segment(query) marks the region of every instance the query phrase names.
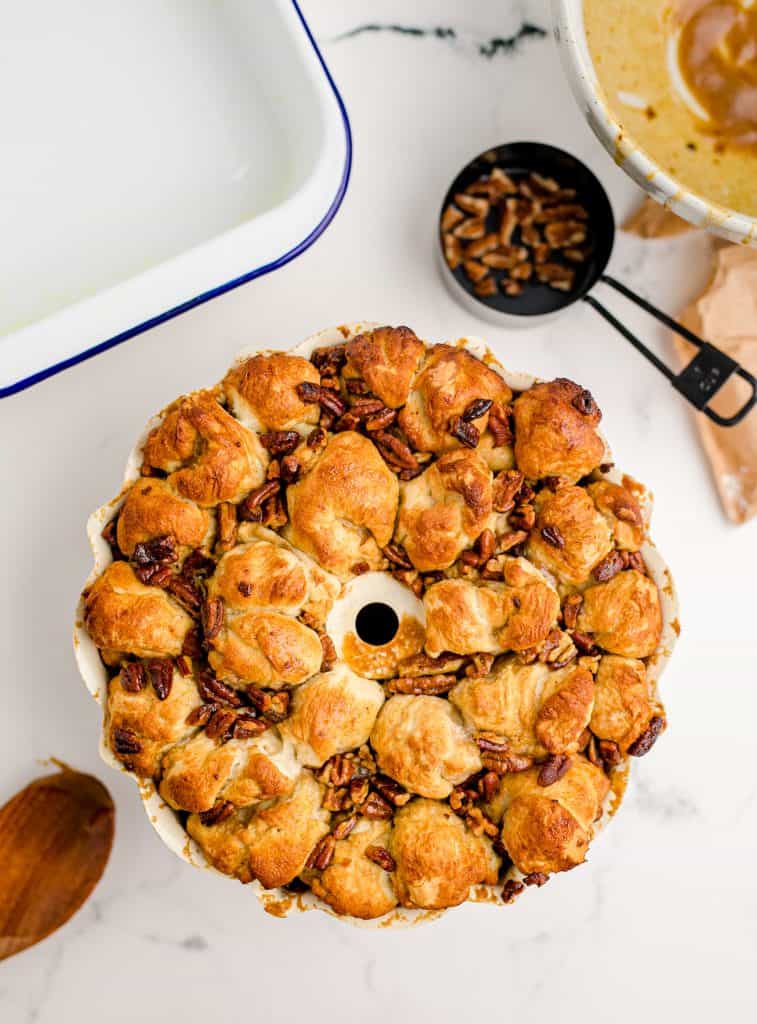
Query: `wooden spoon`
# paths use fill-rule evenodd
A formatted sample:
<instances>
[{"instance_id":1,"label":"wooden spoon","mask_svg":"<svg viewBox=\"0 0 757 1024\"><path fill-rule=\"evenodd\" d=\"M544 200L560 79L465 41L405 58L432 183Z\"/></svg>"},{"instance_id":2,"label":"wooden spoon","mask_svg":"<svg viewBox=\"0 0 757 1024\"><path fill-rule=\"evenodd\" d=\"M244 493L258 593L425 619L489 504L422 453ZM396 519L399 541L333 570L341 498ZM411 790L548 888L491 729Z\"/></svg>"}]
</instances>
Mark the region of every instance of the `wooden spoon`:
<instances>
[{"instance_id":1,"label":"wooden spoon","mask_svg":"<svg viewBox=\"0 0 757 1024\"><path fill-rule=\"evenodd\" d=\"M34 781L0 808L0 961L38 942L65 923L87 899L103 872L109 857L113 840L115 809L107 789L94 777L76 772L62 764L59 772Z\"/></svg>"}]
</instances>

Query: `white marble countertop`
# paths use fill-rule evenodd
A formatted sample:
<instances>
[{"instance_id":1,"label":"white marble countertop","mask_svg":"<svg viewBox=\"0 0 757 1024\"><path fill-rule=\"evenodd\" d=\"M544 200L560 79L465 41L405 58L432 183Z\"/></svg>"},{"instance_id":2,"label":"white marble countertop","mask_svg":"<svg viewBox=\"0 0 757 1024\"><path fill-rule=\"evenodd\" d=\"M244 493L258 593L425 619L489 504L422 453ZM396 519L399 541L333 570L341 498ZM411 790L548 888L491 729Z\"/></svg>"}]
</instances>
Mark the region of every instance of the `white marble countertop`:
<instances>
[{"instance_id":1,"label":"white marble countertop","mask_svg":"<svg viewBox=\"0 0 757 1024\"><path fill-rule=\"evenodd\" d=\"M6 579L0 595L4 731L0 804L41 770L38 759L54 755L103 778L117 802L117 837L110 864L93 897L64 930L0 967L0 1017L6 1024L158 1021L345 1021L503 1019L576 1022L703 1021L716 1014L755 1020L757 801L753 725L757 719L756 526L732 528L723 518L689 413L666 382L587 307L579 305L546 327L514 332L476 322L446 295L431 257L435 214L449 178L468 157L499 141L536 137L575 151L601 176L620 218L636 203L637 191L595 142L568 94L551 37L546 1L482 0L462 6L451 0L303 0L303 6L347 103L355 137L355 167L344 205L323 239L295 262L0 405L1 561ZM683 635L663 685L671 727L650 756L639 763L622 812L592 849L589 863L508 908L465 906L429 927L389 933L353 929L318 913L276 921L240 886L184 865L159 842L143 813L131 781L103 767L96 752L100 713L79 682L70 649L70 620L76 592L90 565L83 524L89 511L118 490L124 457L148 416L180 392L215 380L242 345L288 346L320 327L354 318L406 323L431 340L481 333L505 363L547 377L565 374L592 388L619 465L649 484L657 496L653 535L672 567L681 595ZM610 267L620 277L668 310L677 310L707 277L707 239L697 235L658 244L620 237ZM628 321L665 352L665 338L639 314L627 309Z\"/></svg>"}]
</instances>

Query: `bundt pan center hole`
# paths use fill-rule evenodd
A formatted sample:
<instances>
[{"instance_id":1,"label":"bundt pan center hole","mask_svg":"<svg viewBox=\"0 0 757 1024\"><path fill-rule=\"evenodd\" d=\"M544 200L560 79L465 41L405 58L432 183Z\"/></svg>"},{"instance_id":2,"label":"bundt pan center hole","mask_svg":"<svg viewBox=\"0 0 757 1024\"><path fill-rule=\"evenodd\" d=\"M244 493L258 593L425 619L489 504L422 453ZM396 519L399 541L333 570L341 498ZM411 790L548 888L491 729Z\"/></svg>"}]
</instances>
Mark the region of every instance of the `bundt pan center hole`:
<instances>
[{"instance_id":1,"label":"bundt pan center hole","mask_svg":"<svg viewBox=\"0 0 757 1024\"><path fill-rule=\"evenodd\" d=\"M390 642L395 636L399 627L398 616L392 607L382 602L371 602L359 610L355 622L355 626L358 637L364 642L373 646L381 646Z\"/></svg>"}]
</instances>

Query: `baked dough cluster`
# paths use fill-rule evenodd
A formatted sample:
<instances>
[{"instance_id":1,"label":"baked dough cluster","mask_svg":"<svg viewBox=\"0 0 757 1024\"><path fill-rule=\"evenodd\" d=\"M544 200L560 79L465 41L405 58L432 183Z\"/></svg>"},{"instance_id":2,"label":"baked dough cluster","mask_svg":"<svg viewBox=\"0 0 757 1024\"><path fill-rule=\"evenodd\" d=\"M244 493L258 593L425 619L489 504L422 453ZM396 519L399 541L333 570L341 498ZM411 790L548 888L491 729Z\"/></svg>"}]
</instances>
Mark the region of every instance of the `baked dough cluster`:
<instances>
[{"instance_id":1,"label":"baked dough cluster","mask_svg":"<svg viewBox=\"0 0 757 1024\"><path fill-rule=\"evenodd\" d=\"M182 397L166 410L142 446L141 476L125 492L104 532L114 558L83 593L83 622L109 672L105 742L127 770L153 783L213 866L239 880L293 893L309 889L336 914L371 920L403 907L437 911L483 895L509 904L519 893L583 862L611 793L620 795L629 757L646 754L666 725L647 667L662 638L661 598L641 554L646 525L632 483L613 478L598 427L601 414L590 392L565 379L537 384L517 394L494 368L459 344L426 344L408 328L384 326L351 335L310 355L263 353L239 361L217 387ZM353 581L369 572L392 576L409 590L418 612L397 641L375 644L387 656L357 660L329 634L329 617Z\"/></svg>"}]
</instances>

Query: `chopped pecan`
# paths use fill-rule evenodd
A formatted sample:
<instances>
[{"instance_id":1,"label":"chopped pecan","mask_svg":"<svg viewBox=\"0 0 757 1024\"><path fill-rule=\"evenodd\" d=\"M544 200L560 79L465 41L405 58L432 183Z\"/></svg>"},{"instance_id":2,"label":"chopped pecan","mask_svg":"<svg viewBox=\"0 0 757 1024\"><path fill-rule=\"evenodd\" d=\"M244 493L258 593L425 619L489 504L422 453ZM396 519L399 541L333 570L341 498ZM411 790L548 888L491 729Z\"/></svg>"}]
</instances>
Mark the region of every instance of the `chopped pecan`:
<instances>
[{"instance_id":1,"label":"chopped pecan","mask_svg":"<svg viewBox=\"0 0 757 1024\"><path fill-rule=\"evenodd\" d=\"M523 262L527 257L528 253L526 247L504 244L497 249L488 253L481 257L481 262L487 267L497 270L509 270Z\"/></svg>"},{"instance_id":2,"label":"chopped pecan","mask_svg":"<svg viewBox=\"0 0 757 1024\"><path fill-rule=\"evenodd\" d=\"M216 565L215 560L206 553L199 549L195 549L187 557L184 562L181 573L182 577L195 583L196 578L204 578L210 575L215 571Z\"/></svg>"},{"instance_id":3,"label":"chopped pecan","mask_svg":"<svg viewBox=\"0 0 757 1024\"><path fill-rule=\"evenodd\" d=\"M142 751L142 744L134 731L122 728L115 728L113 732L113 747L115 754L122 755L136 754Z\"/></svg>"},{"instance_id":4,"label":"chopped pecan","mask_svg":"<svg viewBox=\"0 0 757 1024\"><path fill-rule=\"evenodd\" d=\"M360 418L357 413L350 409L341 416L334 424L334 429L336 432L351 431L355 430L360 423Z\"/></svg>"},{"instance_id":5,"label":"chopped pecan","mask_svg":"<svg viewBox=\"0 0 757 1024\"><path fill-rule=\"evenodd\" d=\"M540 767L537 777L537 783L543 787L549 787L555 783L566 774L571 764L571 758L565 755L551 755Z\"/></svg>"},{"instance_id":6,"label":"chopped pecan","mask_svg":"<svg viewBox=\"0 0 757 1024\"><path fill-rule=\"evenodd\" d=\"M246 693L250 701L257 711L271 722L276 723L284 720L288 714L291 697L289 691L280 691L272 693L251 685L247 687Z\"/></svg>"},{"instance_id":7,"label":"chopped pecan","mask_svg":"<svg viewBox=\"0 0 757 1024\"><path fill-rule=\"evenodd\" d=\"M443 249L445 261L451 270L456 270L462 262L463 256L463 248L460 240L451 233L446 233L443 237ZM347 383L348 389L351 382L349 379Z\"/></svg>"},{"instance_id":8,"label":"chopped pecan","mask_svg":"<svg viewBox=\"0 0 757 1024\"><path fill-rule=\"evenodd\" d=\"M174 662L177 670L183 678L191 675L192 666L191 661L186 655L179 655L175 657Z\"/></svg>"},{"instance_id":9,"label":"chopped pecan","mask_svg":"<svg viewBox=\"0 0 757 1024\"><path fill-rule=\"evenodd\" d=\"M617 550L613 550L595 566L592 572L594 579L601 583L607 582L623 569L626 563L623 553Z\"/></svg>"},{"instance_id":10,"label":"chopped pecan","mask_svg":"<svg viewBox=\"0 0 757 1024\"><path fill-rule=\"evenodd\" d=\"M336 417L342 416L347 410L346 404L334 390L321 384L317 385L310 382L303 382L296 386L298 395L303 402L320 405L322 409Z\"/></svg>"},{"instance_id":11,"label":"chopped pecan","mask_svg":"<svg viewBox=\"0 0 757 1024\"><path fill-rule=\"evenodd\" d=\"M533 271L533 264L525 260L524 262L520 263L509 271L510 278L515 281L527 281L532 277Z\"/></svg>"},{"instance_id":12,"label":"chopped pecan","mask_svg":"<svg viewBox=\"0 0 757 1024\"><path fill-rule=\"evenodd\" d=\"M559 549L563 549L565 546L565 540L561 532L557 526L553 525L545 525L541 530L541 534L544 540L551 545Z\"/></svg>"},{"instance_id":13,"label":"chopped pecan","mask_svg":"<svg viewBox=\"0 0 757 1024\"><path fill-rule=\"evenodd\" d=\"M465 259L463 262L463 268L466 275L474 284L480 283L489 273L488 269L479 262L475 260Z\"/></svg>"},{"instance_id":14,"label":"chopped pecan","mask_svg":"<svg viewBox=\"0 0 757 1024\"><path fill-rule=\"evenodd\" d=\"M628 568L633 569L645 575L647 574L647 568L643 558L640 552L630 552L628 555Z\"/></svg>"},{"instance_id":15,"label":"chopped pecan","mask_svg":"<svg viewBox=\"0 0 757 1024\"><path fill-rule=\"evenodd\" d=\"M509 516L509 522L512 528L518 530L529 531L535 526L536 514L534 507L529 504L518 504Z\"/></svg>"},{"instance_id":16,"label":"chopped pecan","mask_svg":"<svg viewBox=\"0 0 757 1024\"><path fill-rule=\"evenodd\" d=\"M471 567L478 567L481 561L480 557L474 550L464 550L460 556L460 561L463 565Z\"/></svg>"},{"instance_id":17,"label":"chopped pecan","mask_svg":"<svg viewBox=\"0 0 757 1024\"><path fill-rule=\"evenodd\" d=\"M509 879L505 883L502 890L502 899L505 904L513 904L517 898L524 890L524 884L521 882L513 879Z\"/></svg>"},{"instance_id":18,"label":"chopped pecan","mask_svg":"<svg viewBox=\"0 0 757 1024\"><path fill-rule=\"evenodd\" d=\"M230 550L235 546L237 537L237 513L236 506L228 502L223 502L218 505L217 514L218 536L217 542L218 548L221 552L226 552Z\"/></svg>"},{"instance_id":19,"label":"chopped pecan","mask_svg":"<svg viewBox=\"0 0 757 1024\"><path fill-rule=\"evenodd\" d=\"M486 224L482 218L471 217L464 220L453 229L452 234L456 240L469 240L482 238L486 233Z\"/></svg>"},{"instance_id":20,"label":"chopped pecan","mask_svg":"<svg viewBox=\"0 0 757 1024\"><path fill-rule=\"evenodd\" d=\"M395 543L391 543L382 549L384 556L392 563L404 569L413 570L413 565L403 547Z\"/></svg>"},{"instance_id":21,"label":"chopped pecan","mask_svg":"<svg viewBox=\"0 0 757 1024\"><path fill-rule=\"evenodd\" d=\"M434 675L423 675L408 677L400 677L390 680L386 685L387 692L395 694L426 695L437 695L449 692L458 682L456 676L449 674L438 674Z\"/></svg>"},{"instance_id":22,"label":"chopped pecan","mask_svg":"<svg viewBox=\"0 0 757 1024\"><path fill-rule=\"evenodd\" d=\"M563 619L566 629L570 630L574 630L577 623L578 615L583 602L583 597L579 594L572 594L567 597L564 602L562 607Z\"/></svg>"},{"instance_id":23,"label":"chopped pecan","mask_svg":"<svg viewBox=\"0 0 757 1024\"><path fill-rule=\"evenodd\" d=\"M325 446L327 439L326 431L321 427L315 427L308 436L306 442L306 446L312 450L319 450Z\"/></svg>"},{"instance_id":24,"label":"chopped pecan","mask_svg":"<svg viewBox=\"0 0 757 1024\"><path fill-rule=\"evenodd\" d=\"M488 413L491 408L493 403L490 399L479 398L474 400L467 406L462 414L462 420L469 423L479 418Z\"/></svg>"},{"instance_id":25,"label":"chopped pecan","mask_svg":"<svg viewBox=\"0 0 757 1024\"><path fill-rule=\"evenodd\" d=\"M297 431L291 430L279 430L270 432L262 433L259 435L260 441L263 446L271 455L278 456L289 454L294 451L300 441L300 437Z\"/></svg>"},{"instance_id":26,"label":"chopped pecan","mask_svg":"<svg viewBox=\"0 0 757 1024\"><path fill-rule=\"evenodd\" d=\"M200 696L206 703L221 703L236 708L242 706L242 700L239 694L230 686L215 677L208 671L203 671L197 674L197 685Z\"/></svg>"},{"instance_id":27,"label":"chopped pecan","mask_svg":"<svg viewBox=\"0 0 757 1024\"><path fill-rule=\"evenodd\" d=\"M287 523L288 519L284 504L280 495L274 495L263 504L262 524L272 529L279 529Z\"/></svg>"},{"instance_id":28,"label":"chopped pecan","mask_svg":"<svg viewBox=\"0 0 757 1024\"><path fill-rule=\"evenodd\" d=\"M587 236L587 230L585 224L575 220L563 220L546 223L545 236L547 243L554 248L564 248L579 245L585 241Z\"/></svg>"},{"instance_id":29,"label":"chopped pecan","mask_svg":"<svg viewBox=\"0 0 757 1024\"><path fill-rule=\"evenodd\" d=\"M236 715L235 711L229 708L218 708L211 717L205 728L206 735L211 739L217 739L222 742L224 742L231 738L236 719Z\"/></svg>"},{"instance_id":30,"label":"chopped pecan","mask_svg":"<svg viewBox=\"0 0 757 1024\"><path fill-rule=\"evenodd\" d=\"M329 671L333 667L337 660L337 653L332 639L325 632L320 634L319 638L321 643L322 655L321 672Z\"/></svg>"},{"instance_id":31,"label":"chopped pecan","mask_svg":"<svg viewBox=\"0 0 757 1024\"><path fill-rule=\"evenodd\" d=\"M558 263L547 261L536 266L536 271L537 277L540 283L546 284L556 290L565 291L570 291L573 286L575 278L575 271Z\"/></svg>"},{"instance_id":32,"label":"chopped pecan","mask_svg":"<svg viewBox=\"0 0 757 1024\"><path fill-rule=\"evenodd\" d=\"M370 788L369 782L367 778L358 777L351 780L348 787L350 800L357 807L362 806L367 800L369 796Z\"/></svg>"},{"instance_id":33,"label":"chopped pecan","mask_svg":"<svg viewBox=\"0 0 757 1024\"><path fill-rule=\"evenodd\" d=\"M449 426L449 432L464 445L470 448L476 448L480 440L480 433L473 423L467 422L460 416L455 416L450 419Z\"/></svg>"},{"instance_id":34,"label":"chopped pecan","mask_svg":"<svg viewBox=\"0 0 757 1024\"><path fill-rule=\"evenodd\" d=\"M382 454L387 452L400 464L402 468L413 469L417 469L419 464L417 460L407 444L400 439L385 431L377 431L373 434L373 438L377 443Z\"/></svg>"},{"instance_id":35,"label":"chopped pecan","mask_svg":"<svg viewBox=\"0 0 757 1024\"><path fill-rule=\"evenodd\" d=\"M512 415L512 411L510 407L505 408L499 403L494 402L490 410L489 417L487 425L496 447L511 446L513 442Z\"/></svg>"},{"instance_id":36,"label":"chopped pecan","mask_svg":"<svg viewBox=\"0 0 757 1024\"><path fill-rule=\"evenodd\" d=\"M149 563L149 564L136 567L135 572L136 576L143 584L161 587L165 587L167 583L173 576L173 571L169 565L162 565L159 563Z\"/></svg>"},{"instance_id":37,"label":"chopped pecan","mask_svg":"<svg viewBox=\"0 0 757 1024\"><path fill-rule=\"evenodd\" d=\"M203 603L201 613L201 620L205 637L207 640L211 640L218 635L223 625L224 619L224 607L222 598L209 598Z\"/></svg>"},{"instance_id":38,"label":"chopped pecan","mask_svg":"<svg viewBox=\"0 0 757 1024\"><path fill-rule=\"evenodd\" d=\"M454 201L457 206L466 213L478 217L486 217L489 211L489 202L484 198L480 198L464 193L457 193L454 197Z\"/></svg>"},{"instance_id":39,"label":"chopped pecan","mask_svg":"<svg viewBox=\"0 0 757 1024\"><path fill-rule=\"evenodd\" d=\"M366 800L361 806L361 813L366 817L370 819L376 819L387 820L391 818L393 813L392 806L381 796L375 792L370 792Z\"/></svg>"},{"instance_id":40,"label":"chopped pecan","mask_svg":"<svg viewBox=\"0 0 757 1024\"><path fill-rule=\"evenodd\" d=\"M159 701L164 701L169 695L172 687L174 666L173 660L170 657L165 659L154 659L149 662L147 667L153 687Z\"/></svg>"},{"instance_id":41,"label":"chopped pecan","mask_svg":"<svg viewBox=\"0 0 757 1024\"><path fill-rule=\"evenodd\" d=\"M372 783L373 787L383 798L396 807L401 807L408 803L411 797L410 793L392 779L383 775L378 775L373 778Z\"/></svg>"},{"instance_id":42,"label":"chopped pecan","mask_svg":"<svg viewBox=\"0 0 757 1024\"><path fill-rule=\"evenodd\" d=\"M357 816L353 814L339 822L332 832L335 840L338 841L346 839L351 833L353 831L358 820Z\"/></svg>"},{"instance_id":43,"label":"chopped pecan","mask_svg":"<svg viewBox=\"0 0 757 1024\"><path fill-rule=\"evenodd\" d=\"M392 576L404 585L411 589L416 596L420 598L422 596L424 588L424 583L418 572L414 570L405 570L400 569L391 571Z\"/></svg>"},{"instance_id":44,"label":"chopped pecan","mask_svg":"<svg viewBox=\"0 0 757 1024\"><path fill-rule=\"evenodd\" d=\"M465 247L465 255L466 259L477 259L494 249L498 246L499 242L498 234L491 232L478 239L472 241Z\"/></svg>"},{"instance_id":45,"label":"chopped pecan","mask_svg":"<svg viewBox=\"0 0 757 1024\"><path fill-rule=\"evenodd\" d=\"M596 649L592 637L587 634L576 630L572 630L571 635L573 642L580 653L589 655L595 653Z\"/></svg>"},{"instance_id":46,"label":"chopped pecan","mask_svg":"<svg viewBox=\"0 0 757 1024\"><path fill-rule=\"evenodd\" d=\"M456 672L461 668L465 660L462 656L449 652L445 652L436 657L432 657L424 653L413 655L401 660L398 667L402 676L407 677L429 676L447 672Z\"/></svg>"},{"instance_id":47,"label":"chopped pecan","mask_svg":"<svg viewBox=\"0 0 757 1024\"><path fill-rule=\"evenodd\" d=\"M499 785L499 777L497 773L492 771L486 771L481 777L478 782L479 791L484 801L487 802L491 801L497 792Z\"/></svg>"},{"instance_id":48,"label":"chopped pecan","mask_svg":"<svg viewBox=\"0 0 757 1024\"><path fill-rule=\"evenodd\" d=\"M332 834L328 834L320 839L313 849L306 862L306 867L313 869L322 871L326 869L330 864L334 854L336 840Z\"/></svg>"},{"instance_id":49,"label":"chopped pecan","mask_svg":"<svg viewBox=\"0 0 757 1024\"><path fill-rule=\"evenodd\" d=\"M397 417L397 411L389 408L384 408L365 420L365 428L367 432L383 431L393 424Z\"/></svg>"},{"instance_id":50,"label":"chopped pecan","mask_svg":"<svg viewBox=\"0 0 757 1024\"><path fill-rule=\"evenodd\" d=\"M516 470L505 470L494 477L492 493L493 508L497 511L503 513L510 511L514 507L516 495L521 491L524 480L523 474Z\"/></svg>"},{"instance_id":51,"label":"chopped pecan","mask_svg":"<svg viewBox=\"0 0 757 1024\"><path fill-rule=\"evenodd\" d=\"M393 857L385 847L377 845L368 845L365 849L365 856L380 867L387 872L392 872L396 870L396 864Z\"/></svg>"},{"instance_id":52,"label":"chopped pecan","mask_svg":"<svg viewBox=\"0 0 757 1024\"><path fill-rule=\"evenodd\" d=\"M664 730L666 723L665 719L661 716L657 716L652 718L648 727L628 748L628 753L633 756L638 757L645 755L652 747L659 736Z\"/></svg>"},{"instance_id":53,"label":"chopped pecan","mask_svg":"<svg viewBox=\"0 0 757 1024\"><path fill-rule=\"evenodd\" d=\"M299 462L295 456L291 455L286 455L281 460L281 478L287 484L295 482L299 477L301 468Z\"/></svg>"},{"instance_id":54,"label":"chopped pecan","mask_svg":"<svg viewBox=\"0 0 757 1024\"><path fill-rule=\"evenodd\" d=\"M536 213L534 217L535 224L549 224L555 221L561 221L569 219L578 220L584 220L588 219L588 213L584 207L579 204L574 204L546 205L542 204L543 208Z\"/></svg>"},{"instance_id":55,"label":"chopped pecan","mask_svg":"<svg viewBox=\"0 0 757 1024\"><path fill-rule=\"evenodd\" d=\"M350 570L353 574L357 576L362 575L370 571L370 564L366 561L362 560L353 564L350 568Z\"/></svg>"},{"instance_id":56,"label":"chopped pecan","mask_svg":"<svg viewBox=\"0 0 757 1024\"><path fill-rule=\"evenodd\" d=\"M594 416L600 411L590 391L583 389L573 399L571 403L581 414Z\"/></svg>"},{"instance_id":57,"label":"chopped pecan","mask_svg":"<svg viewBox=\"0 0 757 1024\"><path fill-rule=\"evenodd\" d=\"M622 760L622 756L618 744L613 741L607 740L600 740L597 745L598 755L602 762L606 770L619 764Z\"/></svg>"},{"instance_id":58,"label":"chopped pecan","mask_svg":"<svg viewBox=\"0 0 757 1024\"><path fill-rule=\"evenodd\" d=\"M268 499L279 492L280 486L280 480L275 479L269 481L250 492L240 504L238 508L239 517L243 520L253 522L260 522L263 517L262 505Z\"/></svg>"},{"instance_id":59,"label":"chopped pecan","mask_svg":"<svg viewBox=\"0 0 757 1024\"><path fill-rule=\"evenodd\" d=\"M189 725L198 725L205 726L212 716L219 707L218 703L204 703L193 709L187 717L185 722Z\"/></svg>"},{"instance_id":60,"label":"chopped pecan","mask_svg":"<svg viewBox=\"0 0 757 1024\"><path fill-rule=\"evenodd\" d=\"M523 883L527 886L535 886L540 887L547 883L550 877L546 873L540 872L533 872L523 876Z\"/></svg>"},{"instance_id":61,"label":"chopped pecan","mask_svg":"<svg viewBox=\"0 0 757 1024\"><path fill-rule=\"evenodd\" d=\"M174 575L165 583L165 589L183 605L191 614L196 615L200 613L202 602L202 594L198 587L191 581L181 576Z\"/></svg>"},{"instance_id":62,"label":"chopped pecan","mask_svg":"<svg viewBox=\"0 0 757 1024\"><path fill-rule=\"evenodd\" d=\"M497 289L496 284L493 278L487 276L487 277L483 279L475 284L473 290L476 295L483 298L490 297L496 294Z\"/></svg>"},{"instance_id":63,"label":"chopped pecan","mask_svg":"<svg viewBox=\"0 0 757 1024\"><path fill-rule=\"evenodd\" d=\"M310 361L319 371L322 374L329 372L338 372L346 361L346 346L342 344L330 346L325 346L314 349L310 357Z\"/></svg>"},{"instance_id":64,"label":"chopped pecan","mask_svg":"<svg viewBox=\"0 0 757 1024\"><path fill-rule=\"evenodd\" d=\"M479 750L483 752L497 754L506 754L509 749L509 743L507 739L487 731L481 731L478 735L476 740Z\"/></svg>"},{"instance_id":65,"label":"chopped pecan","mask_svg":"<svg viewBox=\"0 0 757 1024\"><path fill-rule=\"evenodd\" d=\"M469 677L479 677L488 674L491 670L494 660L494 655L480 652L471 656L470 663L466 666L465 675Z\"/></svg>"},{"instance_id":66,"label":"chopped pecan","mask_svg":"<svg viewBox=\"0 0 757 1024\"><path fill-rule=\"evenodd\" d=\"M229 801L219 801L209 810L199 814L200 821L203 826L213 826L222 822L227 819L234 813L235 805Z\"/></svg>"},{"instance_id":67,"label":"chopped pecan","mask_svg":"<svg viewBox=\"0 0 757 1024\"><path fill-rule=\"evenodd\" d=\"M133 553L133 558L137 565L144 566L156 563L165 564L174 562L177 557L177 547L175 538L170 534L153 538L148 541L136 544Z\"/></svg>"},{"instance_id":68,"label":"chopped pecan","mask_svg":"<svg viewBox=\"0 0 757 1024\"><path fill-rule=\"evenodd\" d=\"M449 232L459 223L464 219L464 213L454 205L450 203L445 209L441 218L441 228L442 232Z\"/></svg>"},{"instance_id":69,"label":"chopped pecan","mask_svg":"<svg viewBox=\"0 0 757 1024\"><path fill-rule=\"evenodd\" d=\"M256 737L260 735L268 729L269 723L264 719L256 717L252 711L240 711L237 714L233 727L232 734L235 739L246 739Z\"/></svg>"},{"instance_id":70,"label":"chopped pecan","mask_svg":"<svg viewBox=\"0 0 757 1024\"><path fill-rule=\"evenodd\" d=\"M494 552L496 543L496 539L492 530L487 528L482 531L477 540L476 544L479 554L480 562L484 563L490 559Z\"/></svg>"},{"instance_id":71,"label":"chopped pecan","mask_svg":"<svg viewBox=\"0 0 757 1024\"><path fill-rule=\"evenodd\" d=\"M184 639L182 646L182 655L191 658L198 658L202 656L203 652L202 643L198 627L196 626L189 630Z\"/></svg>"},{"instance_id":72,"label":"chopped pecan","mask_svg":"<svg viewBox=\"0 0 757 1024\"><path fill-rule=\"evenodd\" d=\"M521 282L515 281L508 278L504 278L501 282L501 286L506 295L514 298L520 296L525 288Z\"/></svg>"},{"instance_id":73,"label":"chopped pecan","mask_svg":"<svg viewBox=\"0 0 757 1024\"><path fill-rule=\"evenodd\" d=\"M480 807L472 807L465 819L467 825L476 836L485 835L492 839L499 834L499 828L485 814Z\"/></svg>"},{"instance_id":74,"label":"chopped pecan","mask_svg":"<svg viewBox=\"0 0 757 1024\"><path fill-rule=\"evenodd\" d=\"M136 693L143 689L147 682L147 676L145 665L140 662L129 662L122 665L120 672L120 681L122 688L128 692Z\"/></svg>"},{"instance_id":75,"label":"chopped pecan","mask_svg":"<svg viewBox=\"0 0 757 1024\"><path fill-rule=\"evenodd\" d=\"M563 249L562 254L564 258L574 263L584 263L588 257L588 252L584 249L573 247L573 246Z\"/></svg>"}]
</instances>

